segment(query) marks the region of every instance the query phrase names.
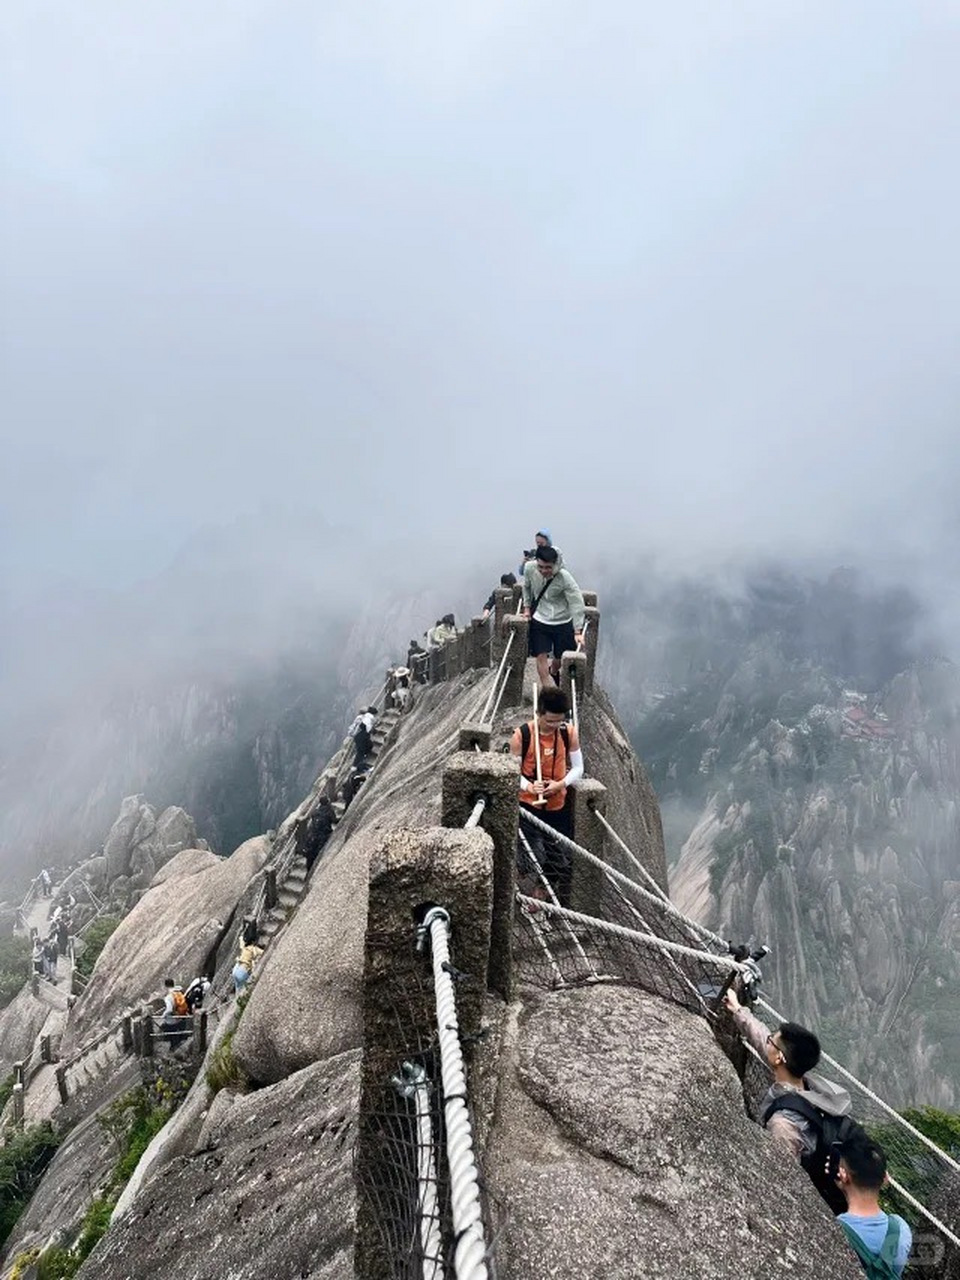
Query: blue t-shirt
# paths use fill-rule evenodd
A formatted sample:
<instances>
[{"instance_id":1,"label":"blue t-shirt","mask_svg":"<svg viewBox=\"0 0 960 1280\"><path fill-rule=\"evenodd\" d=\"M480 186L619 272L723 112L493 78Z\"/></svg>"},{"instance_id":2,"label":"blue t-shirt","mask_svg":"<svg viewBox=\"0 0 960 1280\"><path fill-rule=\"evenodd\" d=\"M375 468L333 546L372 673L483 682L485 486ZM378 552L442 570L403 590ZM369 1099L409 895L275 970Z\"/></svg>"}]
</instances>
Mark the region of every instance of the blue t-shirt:
<instances>
[{"instance_id":1,"label":"blue t-shirt","mask_svg":"<svg viewBox=\"0 0 960 1280\"><path fill-rule=\"evenodd\" d=\"M838 1215L838 1220L845 1223L852 1228L871 1252L879 1254L886 1234L889 1216L883 1211L875 1215L857 1215L847 1212ZM903 1272L912 1243L912 1234L909 1225L901 1218L897 1216L900 1226L900 1231L895 1266L898 1275Z\"/></svg>"}]
</instances>

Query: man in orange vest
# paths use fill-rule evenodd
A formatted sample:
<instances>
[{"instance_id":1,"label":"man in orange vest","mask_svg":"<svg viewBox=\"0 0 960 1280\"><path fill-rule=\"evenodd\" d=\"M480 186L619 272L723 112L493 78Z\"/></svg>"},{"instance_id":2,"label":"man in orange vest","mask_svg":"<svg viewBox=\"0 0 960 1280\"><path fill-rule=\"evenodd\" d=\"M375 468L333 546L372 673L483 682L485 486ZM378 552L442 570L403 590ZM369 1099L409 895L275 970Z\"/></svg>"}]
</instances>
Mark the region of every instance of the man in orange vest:
<instances>
[{"instance_id":1,"label":"man in orange vest","mask_svg":"<svg viewBox=\"0 0 960 1280\"><path fill-rule=\"evenodd\" d=\"M540 689L537 721L528 722L514 731L510 745L510 753L519 758L521 769L519 802L531 806L531 812L561 834L570 836L571 826L567 790L584 775L583 759L576 727L566 724L569 707L566 693L553 684ZM561 904L568 906L571 870L569 854L542 832L522 822L523 833ZM533 897L547 897L546 891L529 862L521 841L519 851L520 873ZM539 736L540 781L537 777L535 733Z\"/></svg>"}]
</instances>

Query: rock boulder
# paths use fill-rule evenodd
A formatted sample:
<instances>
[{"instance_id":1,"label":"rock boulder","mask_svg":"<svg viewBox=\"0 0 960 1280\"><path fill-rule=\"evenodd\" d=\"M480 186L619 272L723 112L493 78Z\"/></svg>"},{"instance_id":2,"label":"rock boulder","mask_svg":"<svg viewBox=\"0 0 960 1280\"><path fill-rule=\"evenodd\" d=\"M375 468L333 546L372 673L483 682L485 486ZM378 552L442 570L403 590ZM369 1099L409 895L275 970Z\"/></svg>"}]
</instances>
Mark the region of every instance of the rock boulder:
<instances>
[{"instance_id":1,"label":"rock boulder","mask_svg":"<svg viewBox=\"0 0 960 1280\"><path fill-rule=\"evenodd\" d=\"M250 878L262 867L269 847L261 836L242 844L231 857L223 860L206 851L188 850L176 855L162 870L156 881L124 919L108 940L98 960L89 983L75 1009L64 1054L95 1031L103 1029L127 1007L145 1002L161 992L167 975L185 983L202 969L226 928Z\"/></svg>"},{"instance_id":2,"label":"rock boulder","mask_svg":"<svg viewBox=\"0 0 960 1280\"><path fill-rule=\"evenodd\" d=\"M343 1280L353 1276L352 1243L355 1211L352 1157L359 1086L359 1052L351 1052L304 1069L280 1083L245 1096L217 1095L192 1155L176 1158L136 1196L129 1211L117 1222L78 1273L83 1280L171 1280L223 1280L227 1277L300 1277L304 1280Z\"/></svg>"},{"instance_id":3,"label":"rock boulder","mask_svg":"<svg viewBox=\"0 0 960 1280\"><path fill-rule=\"evenodd\" d=\"M825 1276L854 1280L863 1273L831 1216L799 1167L785 1159L744 1112L740 1083L703 1020L644 993L624 988L600 986L556 993L528 1002L504 1047L496 1122L484 1165L494 1221L499 1228L498 1273L502 1280L547 1276L560 1280L602 1275L607 1280L674 1280L678 1275L717 1280L785 1274L817 1280Z\"/></svg>"}]
</instances>

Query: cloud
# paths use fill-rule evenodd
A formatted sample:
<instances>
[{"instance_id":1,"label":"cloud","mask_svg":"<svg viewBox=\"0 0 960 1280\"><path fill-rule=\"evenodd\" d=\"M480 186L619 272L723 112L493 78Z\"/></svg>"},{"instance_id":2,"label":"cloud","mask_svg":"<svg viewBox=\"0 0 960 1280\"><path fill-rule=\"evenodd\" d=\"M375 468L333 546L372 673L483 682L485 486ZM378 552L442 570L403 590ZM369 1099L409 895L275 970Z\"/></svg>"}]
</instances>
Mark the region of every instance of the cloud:
<instances>
[{"instance_id":1,"label":"cloud","mask_svg":"<svg viewBox=\"0 0 960 1280\"><path fill-rule=\"evenodd\" d=\"M271 6L259 0L127 12L98 1L68 12L47 3L4 9L2 236L5 485L0 523L0 569L19 586L51 575L107 588L157 573L198 528L230 524L265 502L314 508L371 542L408 534L427 574L438 543L462 542L500 563L546 518L562 528L565 548L641 547L683 560L757 552L855 559L937 580L956 553L958 285L957 16L949 5L826 5L569 3Z\"/></svg>"}]
</instances>

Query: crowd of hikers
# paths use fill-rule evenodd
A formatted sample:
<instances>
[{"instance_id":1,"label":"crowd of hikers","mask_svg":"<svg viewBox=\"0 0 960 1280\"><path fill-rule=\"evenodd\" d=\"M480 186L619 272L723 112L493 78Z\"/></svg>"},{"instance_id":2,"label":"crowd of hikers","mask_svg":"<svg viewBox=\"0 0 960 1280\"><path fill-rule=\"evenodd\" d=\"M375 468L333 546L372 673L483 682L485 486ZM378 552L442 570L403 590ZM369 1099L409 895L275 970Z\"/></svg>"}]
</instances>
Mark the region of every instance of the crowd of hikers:
<instances>
[{"instance_id":1,"label":"crowd of hikers","mask_svg":"<svg viewBox=\"0 0 960 1280\"><path fill-rule=\"evenodd\" d=\"M52 902L45 937L35 926L30 930L32 947L31 964L33 973L39 978L56 985L58 981L58 961L60 956L68 953L70 937L73 931L72 912L76 906L76 898L72 893L63 892ZM40 872L39 885L41 896L46 899L53 899L53 882L50 870L45 868Z\"/></svg>"}]
</instances>

